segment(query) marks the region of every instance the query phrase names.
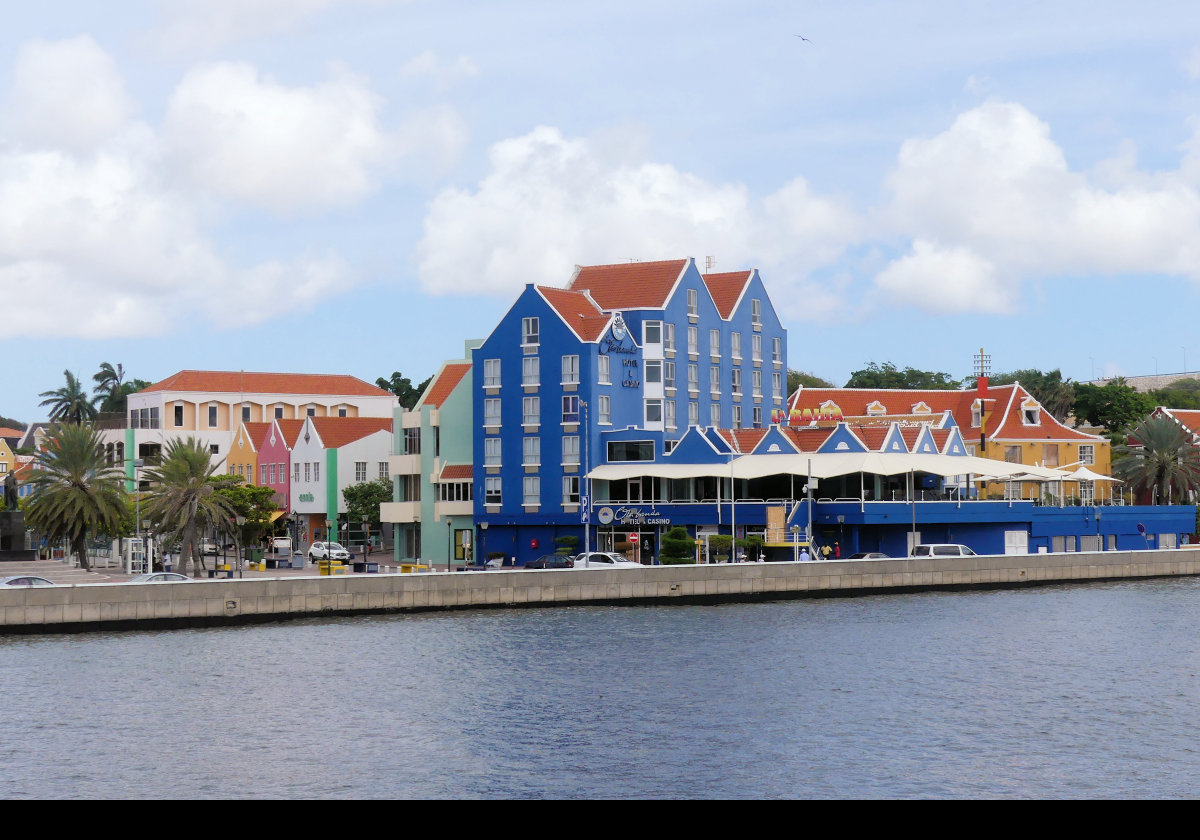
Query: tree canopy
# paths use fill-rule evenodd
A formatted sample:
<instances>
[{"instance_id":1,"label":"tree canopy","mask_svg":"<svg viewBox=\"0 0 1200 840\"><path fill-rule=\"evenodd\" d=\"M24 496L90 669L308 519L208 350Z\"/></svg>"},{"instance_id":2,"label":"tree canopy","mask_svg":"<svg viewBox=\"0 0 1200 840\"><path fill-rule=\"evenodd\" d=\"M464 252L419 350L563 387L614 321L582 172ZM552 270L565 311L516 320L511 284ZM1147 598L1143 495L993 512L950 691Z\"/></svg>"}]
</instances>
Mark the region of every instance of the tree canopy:
<instances>
[{"instance_id":1,"label":"tree canopy","mask_svg":"<svg viewBox=\"0 0 1200 840\"><path fill-rule=\"evenodd\" d=\"M394 371L388 379L380 377L375 381L378 387L392 392L397 396L401 405L407 410L411 410L415 405L433 377L429 377L414 388L409 378L404 376L398 371Z\"/></svg>"},{"instance_id":2,"label":"tree canopy","mask_svg":"<svg viewBox=\"0 0 1200 840\"><path fill-rule=\"evenodd\" d=\"M1076 383L1074 412L1078 419L1093 425L1104 427L1111 436L1120 436L1148 415L1155 408L1156 402L1151 394L1138 392L1119 377L1101 386L1088 383Z\"/></svg>"},{"instance_id":3,"label":"tree canopy","mask_svg":"<svg viewBox=\"0 0 1200 840\"><path fill-rule=\"evenodd\" d=\"M80 381L71 371L64 369L65 385L57 389L40 393L39 396L46 398L38 405L50 408L49 419L53 422L66 422L78 424L95 419L98 412L93 400L87 393Z\"/></svg>"},{"instance_id":4,"label":"tree canopy","mask_svg":"<svg viewBox=\"0 0 1200 840\"><path fill-rule=\"evenodd\" d=\"M794 393L799 387L828 388L837 387L832 384L834 383L808 372L789 369L787 373L787 395Z\"/></svg>"},{"instance_id":5,"label":"tree canopy","mask_svg":"<svg viewBox=\"0 0 1200 840\"><path fill-rule=\"evenodd\" d=\"M1121 457L1114 466L1114 472L1135 491L1149 494L1155 502L1166 504L1176 501L1185 502L1190 491L1200 490L1200 457L1190 441L1190 435L1167 417L1148 417L1130 431L1130 438L1137 443L1118 447Z\"/></svg>"},{"instance_id":6,"label":"tree canopy","mask_svg":"<svg viewBox=\"0 0 1200 840\"><path fill-rule=\"evenodd\" d=\"M1193 378L1184 378L1171 383L1164 388L1150 391L1156 405L1160 405L1174 409L1195 410L1200 409L1200 380Z\"/></svg>"},{"instance_id":7,"label":"tree canopy","mask_svg":"<svg viewBox=\"0 0 1200 840\"><path fill-rule=\"evenodd\" d=\"M202 564L199 553L199 537L206 530L228 530L228 525L236 514L230 501L218 492L220 485L209 480L214 472L208 446L190 435L185 439L174 438L168 441L159 465L146 471L145 475L151 482L147 515L155 524L157 531L181 543L180 571L187 574L194 559L200 561L195 564L195 573L199 575Z\"/></svg>"},{"instance_id":8,"label":"tree canopy","mask_svg":"<svg viewBox=\"0 0 1200 840\"><path fill-rule=\"evenodd\" d=\"M890 362L880 364L872 362L862 369L852 372L851 377L844 387L853 388L954 390L960 387L961 382L951 377L949 373L918 370L911 367L900 369Z\"/></svg>"},{"instance_id":9,"label":"tree canopy","mask_svg":"<svg viewBox=\"0 0 1200 840\"><path fill-rule=\"evenodd\" d=\"M347 508L347 520L353 528L354 523L361 523L364 515L376 530L380 521L380 504L392 501L392 482L387 479L378 479L373 481L363 482L344 488L343 493Z\"/></svg>"}]
</instances>

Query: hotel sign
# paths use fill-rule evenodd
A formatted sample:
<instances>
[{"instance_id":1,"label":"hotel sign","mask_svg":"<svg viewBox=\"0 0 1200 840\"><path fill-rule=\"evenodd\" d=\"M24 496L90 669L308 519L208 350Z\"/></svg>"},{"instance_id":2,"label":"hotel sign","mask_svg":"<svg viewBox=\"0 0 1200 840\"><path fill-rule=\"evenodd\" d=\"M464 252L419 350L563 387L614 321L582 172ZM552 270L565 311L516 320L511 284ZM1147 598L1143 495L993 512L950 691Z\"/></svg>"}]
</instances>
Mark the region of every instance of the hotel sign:
<instances>
[{"instance_id":1,"label":"hotel sign","mask_svg":"<svg viewBox=\"0 0 1200 840\"><path fill-rule=\"evenodd\" d=\"M614 509L606 506L599 509L597 513L597 521L603 525L610 525L615 523L619 525L670 525L670 519L661 515L654 507L648 510L632 507L621 507Z\"/></svg>"}]
</instances>

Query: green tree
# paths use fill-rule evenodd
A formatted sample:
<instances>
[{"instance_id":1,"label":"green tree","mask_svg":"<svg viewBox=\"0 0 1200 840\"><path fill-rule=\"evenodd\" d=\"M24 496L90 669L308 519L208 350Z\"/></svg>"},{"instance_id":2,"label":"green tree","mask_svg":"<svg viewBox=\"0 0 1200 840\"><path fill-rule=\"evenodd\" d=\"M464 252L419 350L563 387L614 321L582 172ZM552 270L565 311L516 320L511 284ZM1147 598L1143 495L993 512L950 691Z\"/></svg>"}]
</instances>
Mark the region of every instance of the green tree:
<instances>
[{"instance_id":1,"label":"green tree","mask_svg":"<svg viewBox=\"0 0 1200 840\"><path fill-rule=\"evenodd\" d=\"M1100 386L1089 383L1076 383L1075 388L1075 416L1088 424L1105 427L1110 437L1120 435L1150 413L1155 408L1155 402L1151 394L1141 393L1125 383L1124 379L1118 378Z\"/></svg>"},{"instance_id":2,"label":"green tree","mask_svg":"<svg viewBox=\"0 0 1200 840\"><path fill-rule=\"evenodd\" d=\"M78 425L96 418L97 410L93 400L88 396L78 378L68 370L64 370L66 384L61 388L51 391L43 392L38 395L45 398L39 405L50 407L49 418L52 422L70 422Z\"/></svg>"},{"instance_id":3,"label":"green tree","mask_svg":"<svg viewBox=\"0 0 1200 840\"><path fill-rule=\"evenodd\" d=\"M144 473L152 485L145 511L158 532L181 545L180 571L185 574L192 570L199 576L203 563L199 553L199 538L203 532L227 530L235 514L233 507L227 498L219 493L220 485L209 480L214 472L208 447L192 436L185 439L173 439L166 444L160 464Z\"/></svg>"},{"instance_id":4,"label":"green tree","mask_svg":"<svg viewBox=\"0 0 1200 840\"><path fill-rule=\"evenodd\" d=\"M900 371L891 361L880 364L872 362L866 368L852 372L851 377L844 387L851 388L953 390L960 387L960 381L952 378L948 373L917 370L909 366Z\"/></svg>"},{"instance_id":5,"label":"green tree","mask_svg":"<svg viewBox=\"0 0 1200 840\"><path fill-rule=\"evenodd\" d=\"M1130 439L1137 442L1118 447L1123 457L1116 464L1113 472L1136 492L1147 492L1158 504L1186 500L1189 491L1200 490L1200 457L1190 441L1190 435L1167 417L1148 417L1130 431Z\"/></svg>"},{"instance_id":6,"label":"green tree","mask_svg":"<svg viewBox=\"0 0 1200 840\"><path fill-rule=\"evenodd\" d=\"M392 392L397 396L401 405L406 409L411 410L415 405L433 377L428 378L414 388L409 378L404 376L398 371L394 371L389 379L379 378L375 381L378 387Z\"/></svg>"},{"instance_id":7,"label":"green tree","mask_svg":"<svg viewBox=\"0 0 1200 840\"><path fill-rule=\"evenodd\" d=\"M787 395L793 394L800 386L818 388L830 388L835 387L833 383L808 372L789 369L787 373Z\"/></svg>"},{"instance_id":8,"label":"green tree","mask_svg":"<svg viewBox=\"0 0 1200 840\"><path fill-rule=\"evenodd\" d=\"M98 431L88 424L57 424L48 431L44 449L36 454L32 484L34 491L26 510L27 521L48 540L67 539L82 568L90 568L87 556L87 540L89 535L115 536L120 532L125 511L124 475L119 466L107 464L103 454L103 441Z\"/></svg>"},{"instance_id":9,"label":"green tree","mask_svg":"<svg viewBox=\"0 0 1200 840\"><path fill-rule=\"evenodd\" d=\"M1019 383L1023 387L1053 416L1061 422L1066 420L1074 408L1076 393L1076 383L1068 378L1064 379L1060 369L1046 372L1036 369L1023 369L999 374L989 378L989 384L998 386ZM971 376L967 384L973 386L975 381Z\"/></svg>"},{"instance_id":10,"label":"green tree","mask_svg":"<svg viewBox=\"0 0 1200 840\"><path fill-rule=\"evenodd\" d=\"M1165 388L1154 390L1149 392L1156 404L1174 409L1195 410L1200 409L1200 380L1193 378L1184 378L1171 383Z\"/></svg>"},{"instance_id":11,"label":"green tree","mask_svg":"<svg viewBox=\"0 0 1200 840\"><path fill-rule=\"evenodd\" d=\"M2 426L23 431L27 428L26 424L20 421L6 417L0 415L0 426Z\"/></svg>"},{"instance_id":12,"label":"green tree","mask_svg":"<svg viewBox=\"0 0 1200 840\"><path fill-rule=\"evenodd\" d=\"M100 369L92 378L96 384L93 390L94 400L100 400L99 411L106 412L123 411L124 405L122 390L125 376L125 372L122 365L118 363L115 367L106 361L100 364ZM116 409L118 398L120 398L121 407Z\"/></svg>"},{"instance_id":13,"label":"green tree","mask_svg":"<svg viewBox=\"0 0 1200 840\"><path fill-rule=\"evenodd\" d=\"M272 530L272 516L277 510L274 501L275 491L269 486L247 485L242 477L231 475L215 475L209 479L216 487L216 493L227 501L235 517L240 516L246 519L239 535L240 545L245 546L253 545Z\"/></svg>"},{"instance_id":14,"label":"green tree","mask_svg":"<svg viewBox=\"0 0 1200 840\"><path fill-rule=\"evenodd\" d=\"M664 533L660 541L660 548L659 561L664 565L673 565L691 563L695 563L695 541L683 526L676 526Z\"/></svg>"},{"instance_id":15,"label":"green tree","mask_svg":"<svg viewBox=\"0 0 1200 840\"><path fill-rule=\"evenodd\" d=\"M342 492L347 508L347 521L352 524L361 523L363 516L367 517L374 530L378 530L380 519L380 504L392 501L392 482L387 479L378 479L373 481L363 482L346 487Z\"/></svg>"}]
</instances>

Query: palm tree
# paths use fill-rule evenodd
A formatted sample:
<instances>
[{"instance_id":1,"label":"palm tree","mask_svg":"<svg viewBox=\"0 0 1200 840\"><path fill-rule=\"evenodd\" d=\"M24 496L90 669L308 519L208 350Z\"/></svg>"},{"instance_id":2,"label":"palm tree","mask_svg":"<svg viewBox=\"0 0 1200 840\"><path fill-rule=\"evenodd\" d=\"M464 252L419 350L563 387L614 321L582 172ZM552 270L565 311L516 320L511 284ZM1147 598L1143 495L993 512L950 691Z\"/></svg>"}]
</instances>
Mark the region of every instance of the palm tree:
<instances>
[{"instance_id":1,"label":"palm tree","mask_svg":"<svg viewBox=\"0 0 1200 840\"><path fill-rule=\"evenodd\" d=\"M150 519L155 522L158 532L181 543L180 572L187 574L191 568L198 577L202 564L199 553L199 538L202 532L224 526L235 516L235 512L226 499L216 492L219 485L209 480L216 468L211 464L209 448L193 437L168 441L159 465L144 474L151 483L147 512Z\"/></svg>"},{"instance_id":2,"label":"palm tree","mask_svg":"<svg viewBox=\"0 0 1200 840\"><path fill-rule=\"evenodd\" d=\"M86 393L78 378L68 370L64 370L66 381L65 386L56 390L39 393L39 396L46 398L38 405L52 407L48 418L54 422L67 422L81 424L96 417L98 413L93 401Z\"/></svg>"},{"instance_id":3,"label":"palm tree","mask_svg":"<svg viewBox=\"0 0 1200 840\"><path fill-rule=\"evenodd\" d=\"M1187 432L1173 421L1164 417L1151 417L1144 420L1130 432L1129 439L1137 442L1117 447L1116 455L1122 456L1114 470L1117 476L1128 483L1135 491L1149 493L1154 500L1166 503L1184 499L1190 491L1200 490L1200 457Z\"/></svg>"},{"instance_id":4,"label":"palm tree","mask_svg":"<svg viewBox=\"0 0 1200 840\"><path fill-rule=\"evenodd\" d=\"M124 512L124 474L118 466L107 463L103 453L103 441L98 431L86 424L60 424L51 427L46 436L44 449L35 454L32 495L25 512L29 524L51 541L66 537L82 568L90 568L86 550L88 534L117 535Z\"/></svg>"},{"instance_id":5,"label":"palm tree","mask_svg":"<svg viewBox=\"0 0 1200 840\"><path fill-rule=\"evenodd\" d=\"M108 412L114 412L123 409L124 396L123 387L125 375L122 365L118 363L115 367L106 361L100 364L100 371L93 375L93 381L97 383L93 390L93 394L96 399L102 399L101 410Z\"/></svg>"}]
</instances>

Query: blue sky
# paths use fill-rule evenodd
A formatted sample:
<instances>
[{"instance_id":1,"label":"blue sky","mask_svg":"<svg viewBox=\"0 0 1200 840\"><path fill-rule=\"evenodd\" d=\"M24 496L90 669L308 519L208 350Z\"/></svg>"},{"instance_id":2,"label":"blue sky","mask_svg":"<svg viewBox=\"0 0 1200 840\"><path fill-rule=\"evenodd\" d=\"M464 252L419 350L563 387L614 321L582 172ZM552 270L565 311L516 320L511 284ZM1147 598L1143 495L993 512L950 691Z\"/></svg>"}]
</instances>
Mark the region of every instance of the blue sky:
<instances>
[{"instance_id":1,"label":"blue sky","mask_svg":"<svg viewBox=\"0 0 1200 840\"><path fill-rule=\"evenodd\" d=\"M418 382L490 329L527 281L562 286L577 264L712 256L717 271L759 267L789 332L789 365L841 383L872 360L969 375L972 354L984 346L997 370L1059 367L1071 378L1200 369L1200 340L1193 340L1200 261L1200 7L1187 3L777 2L464 3L451 0L118 0L105 4L51 1L9 9L0 36L0 293L4 299L2 415L42 420L38 393L61 386L66 368L87 380L105 360L151 382L184 368L350 373L369 381L398 369Z\"/></svg>"}]
</instances>

